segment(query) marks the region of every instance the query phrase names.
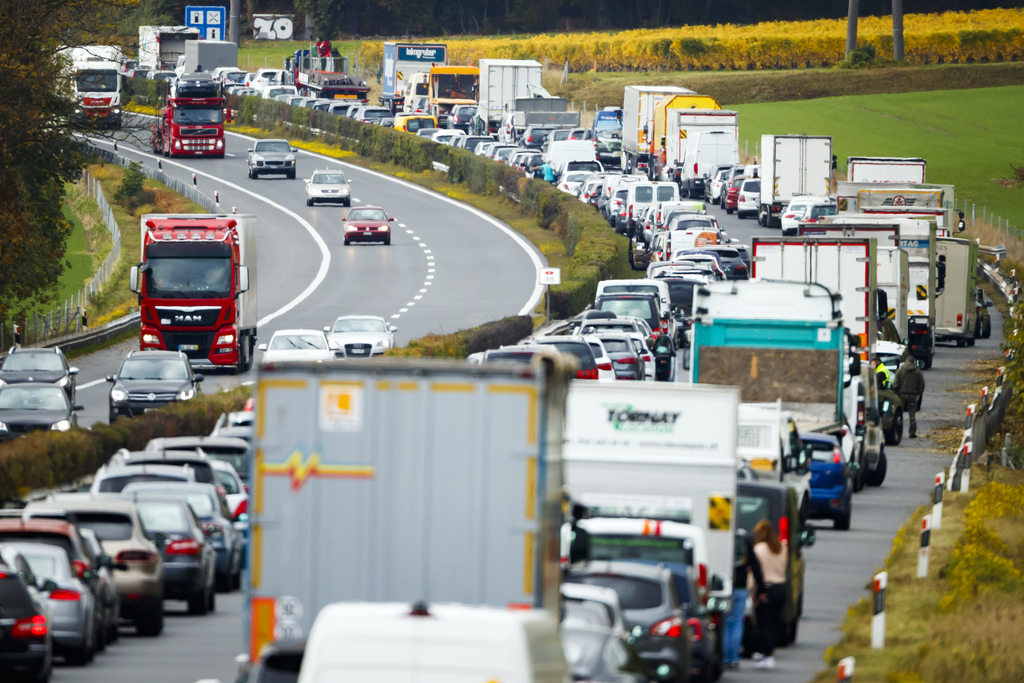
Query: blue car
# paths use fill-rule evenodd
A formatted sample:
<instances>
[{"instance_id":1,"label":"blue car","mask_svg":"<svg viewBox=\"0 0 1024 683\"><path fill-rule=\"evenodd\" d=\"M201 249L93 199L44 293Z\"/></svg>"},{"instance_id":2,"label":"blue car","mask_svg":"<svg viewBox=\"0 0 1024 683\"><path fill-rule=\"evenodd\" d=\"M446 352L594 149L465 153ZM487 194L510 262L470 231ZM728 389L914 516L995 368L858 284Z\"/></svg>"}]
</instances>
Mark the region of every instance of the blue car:
<instances>
[{"instance_id":1,"label":"blue car","mask_svg":"<svg viewBox=\"0 0 1024 683\"><path fill-rule=\"evenodd\" d=\"M801 433L800 438L809 456L811 479L810 518L832 519L836 530L849 530L852 511L852 469L845 456L837 439L829 435L813 433Z\"/></svg>"}]
</instances>

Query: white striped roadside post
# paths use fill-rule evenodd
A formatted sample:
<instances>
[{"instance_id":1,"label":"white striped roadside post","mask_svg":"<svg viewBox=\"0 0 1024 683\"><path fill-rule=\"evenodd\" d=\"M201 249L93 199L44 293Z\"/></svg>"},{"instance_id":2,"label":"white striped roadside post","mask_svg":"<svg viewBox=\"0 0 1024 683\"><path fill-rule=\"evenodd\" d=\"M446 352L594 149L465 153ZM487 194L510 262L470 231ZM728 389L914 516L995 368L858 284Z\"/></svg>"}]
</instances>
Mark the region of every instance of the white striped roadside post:
<instances>
[{"instance_id":1,"label":"white striped roadside post","mask_svg":"<svg viewBox=\"0 0 1024 683\"><path fill-rule=\"evenodd\" d=\"M935 484L933 500L932 523L932 528L937 530L941 528L942 513L943 507L943 492L945 480L945 473L941 472L935 475Z\"/></svg>"},{"instance_id":2,"label":"white striped roadside post","mask_svg":"<svg viewBox=\"0 0 1024 683\"><path fill-rule=\"evenodd\" d=\"M838 666L838 683L852 683L854 670L855 661L855 657L847 657L839 661Z\"/></svg>"},{"instance_id":3,"label":"white striped roadside post","mask_svg":"<svg viewBox=\"0 0 1024 683\"><path fill-rule=\"evenodd\" d=\"M918 559L917 572L917 578L927 578L928 571L931 525L931 515L924 515L922 519L921 530L921 542Z\"/></svg>"},{"instance_id":4,"label":"white striped roadside post","mask_svg":"<svg viewBox=\"0 0 1024 683\"><path fill-rule=\"evenodd\" d=\"M884 571L874 575L873 588L873 614L871 624L871 645L872 649L883 649L885 642L885 610L886 590L888 574Z\"/></svg>"}]
</instances>

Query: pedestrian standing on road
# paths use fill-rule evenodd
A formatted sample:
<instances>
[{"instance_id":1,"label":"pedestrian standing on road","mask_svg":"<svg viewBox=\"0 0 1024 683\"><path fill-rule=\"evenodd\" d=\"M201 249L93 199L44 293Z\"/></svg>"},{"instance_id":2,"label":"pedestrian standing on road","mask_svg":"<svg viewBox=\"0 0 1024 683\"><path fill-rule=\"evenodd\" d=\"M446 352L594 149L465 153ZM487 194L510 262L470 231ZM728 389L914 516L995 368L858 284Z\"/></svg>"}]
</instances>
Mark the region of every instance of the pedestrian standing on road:
<instances>
[{"instance_id":1,"label":"pedestrian standing on road","mask_svg":"<svg viewBox=\"0 0 1024 683\"><path fill-rule=\"evenodd\" d=\"M917 437L916 433L917 429L916 416L919 407L919 403L925 389L925 379L922 371L907 351L903 353L903 362L896 372L893 382L893 391L898 394L905 410L909 416L909 438L913 439Z\"/></svg>"},{"instance_id":2,"label":"pedestrian standing on road","mask_svg":"<svg viewBox=\"0 0 1024 683\"><path fill-rule=\"evenodd\" d=\"M780 615L786 600L786 571L788 560L788 545L780 541L772 524L766 520L761 520L755 527L754 551L760 564L765 587L764 598L756 605L756 614L759 640L758 651L754 653L755 668L772 669L776 666L773 654L778 640L780 628Z\"/></svg>"},{"instance_id":3,"label":"pedestrian standing on road","mask_svg":"<svg viewBox=\"0 0 1024 683\"><path fill-rule=\"evenodd\" d=\"M551 183L555 182L554 181L554 169L550 162L546 161L541 165L541 172L542 172L544 181Z\"/></svg>"},{"instance_id":4,"label":"pedestrian standing on road","mask_svg":"<svg viewBox=\"0 0 1024 683\"><path fill-rule=\"evenodd\" d=\"M754 587L754 604L765 597L765 588L759 560L754 550L754 545L746 531L741 530L736 533L732 600L725 618L723 649L723 663L726 668L739 669L744 627L744 615L748 593L748 576L753 578Z\"/></svg>"}]
</instances>

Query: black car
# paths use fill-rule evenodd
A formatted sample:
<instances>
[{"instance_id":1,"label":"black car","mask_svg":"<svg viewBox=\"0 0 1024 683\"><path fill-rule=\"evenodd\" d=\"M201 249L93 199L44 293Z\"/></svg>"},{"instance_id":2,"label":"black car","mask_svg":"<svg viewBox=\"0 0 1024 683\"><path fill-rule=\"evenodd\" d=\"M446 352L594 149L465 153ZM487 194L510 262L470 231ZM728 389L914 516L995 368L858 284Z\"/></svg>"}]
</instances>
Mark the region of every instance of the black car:
<instances>
[{"instance_id":1,"label":"black car","mask_svg":"<svg viewBox=\"0 0 1024 683\"><path fill-rule=\"evenodd\" d=\"M26 676L30 680L49 681L52 664L52 637L46 611L37 593L26 586L16 568L0 563L0 680L9 680L16 674Z\"/></svg>"},{"instance_id":2,"label":"black car","mask_svg":"<svg viewBox=\"0 0 1024 683\"><path fill-rule=\"evenodd\" d=\"M647 683L648 675L644 662L634 646L624 637L613 632L607 628L563 625L560 630L563 650L573 679L577 681L592 681L596 683Z\"/></svg>"},{"instance_id":3,"label":"black car","mask_svg":"<svg viewBox=\"0 0 1024 683\"><path fill-rule=\"evenodd\" d=\"M70 402L74 403L76 396L76 377L79 372L78 368L69 366L66 359L59 348L49 349L35 349L11 348L0 366L0 387L24 383L55 384L64 389Z\"/></svg>"},{"instance_id":4,"label":"black car","mask_svg":"<svg viewBox=\"0 0 1024 683\"><path fill-rule=\"evenodd\" d=\"M574 564L565 578L566 582L602 586L616 591L633 640L654 680L675 683L688 683L691 677L692 655L692 635L683 604L678 600L671 572L663 566L654 566L628 561L592 561Z\"/></svg>"},{"instance_id":5,"label":"black car","mask_svg":"<svg viewBox=\"0 0 1024 683\"><path fill-rule=\"evenodd\" d=\"M709 245L699 249L689 250L681 253L706 254L711 254L716 256L721 267L725 273L727 280L749 280L749 268L740 250L728 245Z\"/></svg>"},{"instance_id":6,"label":"black car","mask_svg":"<svg viewBox=\"0 0 1024 683\"><path fill-rule=\"evenodd\" d=\"M123 362L117 374L107 376L105 381L113 383L109 395L109 421L113 422L119 415L133 416L179 401L189 400L199 393L199 385L204 379L203 374L194 374L188 359L184 352L148 350L131 352Z\"/></svg>"},{"instance_id":7,"label":"black car","mask_svg":"<svg viewBox=\"0 0 1024 683\"><path fill-rule=\"evenodd\" d=\"M987 339L991 337L992 327L990 314L988 310L994 304L990 301L986 301L984 292L981 287L976 287L973 294L977 316L977 323L975 327L975 338L982 338ZM3 376L2 371L0 373L0 380Z\"/></svg>"},{"instance_id":8,"label":"black car","mask_svg":"<svg viewBox=\"0 0 1024 683\"><path fill-rule=\"evenodd\" d=\"M78 425L75 411L81 410L82 406L72 405L63 389L51 384L33 384L8 385L0 389L0 441L16 438L32 431L50 430L57 431L67 431Z\"/></svg>"},{"instance_id":9,"label":"black car","mask_svg":"<svg viewBox=\"0 0 1024 683\"><path fill-rule=\"evenodd\" d=\"M454 108L452 114L447 117L447 128L461 130L469 134L471 124L477 110L476 106L470 105L461 105Z\"/></svg>"},{"instance_id":10,"label":"black car","mask_svg":"<svg viewBox=\"0 0 1024 683\"><path fill-rule=\"evenodd\" d=\"M262 648L255 662L250 665L246 663L242 665L235 683L297 683L306 644L304 640L298 641L272 641Z\"/></svg>"},{"instance_id":11,"label":"black car","mask_svg":"<svg viewBox=\"0 0 1024 683\"><path fill-rule=\"evenodd\" d=\"M540 150L551 133L552 129L539 126L530 126L525 131L519 141L521 146L527 148Z\"/></svg>"},{"instance_id":12,"label":"black car","mask_svg":"<svg viewBox=\"0 0 1024 683\"><path fill-rule=\"evenodd\" d=\"M202 615L215 609L216 552L204 532L202 523L187 503L177 498L161 498L139 497L134 500L147 536L161 552L164 570L164 599L187 600L190 614Z\"/></svg>"}]
</instances>

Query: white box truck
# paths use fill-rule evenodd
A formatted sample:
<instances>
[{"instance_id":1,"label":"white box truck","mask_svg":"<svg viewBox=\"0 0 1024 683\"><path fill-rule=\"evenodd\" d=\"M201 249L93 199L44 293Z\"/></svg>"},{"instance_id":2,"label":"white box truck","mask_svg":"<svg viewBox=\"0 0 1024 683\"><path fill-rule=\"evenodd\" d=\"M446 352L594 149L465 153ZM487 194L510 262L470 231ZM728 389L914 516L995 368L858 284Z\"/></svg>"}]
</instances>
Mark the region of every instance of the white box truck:
<instances>
[{"instance_id":1,"label":"white box truck","mask_svg":"<svg viewBox=\"0 0 1024 683\"><path fill-rule=\"evenodd\" d=\"M976 335L977 313L973 296L976 286L977 260L978 245L974 241L948 237L938 237L936 249L937 266L935 307L935 341L954 341L958 347L973 346Z\"/></svg>"},{"instance_id":2,"label":"white box truck","mask_svg":"<svg viewBox=\"0 0 1024 683\"><path fill-rule=\"evenodd\" d=\"M836 184L837 213L866 213L878 215L934 218L939 229L962 232L965 228L963 212L957 210L953 185L897 183L857 183L842 181Z\"/></svg>"},{"instance_id":3,"label":"white box truck","mask_svg":"<svg viewBox=\"0 0 1024 683\"><path fill-rule=\"evenodd\" d=\"M684 88L671 86L626 86L624 94L621 169L628 174L636 172L650 176L654 166L652 155L655 151L655 106L667 97L678 95L694 95L693 91Z\"/></svg>"},{"instance_id":4,"label":"white box truck","mask_svg":"<svg viewBox=\"0 0 1024 683\"><path fill-rule=\"evenodd\" d=\"M185 42L200 40L200 33L197 28L182 26L139 26L138 56L138 66L154 70L174 70L177 66L179 57L185 56Z\"/></svg>"},{"instance_id":5,"label":"white box truck","mask_svg":"<svg viewBox=\"0 0 1024 683\"><path fill-rule=\"evenodd\" d=\"M827 136L782 135L763 135L761 141L761 193L758 220L761 226L780 227L782 212L793 198L802 195L818 197L827 197L831 195L831 177L833 166L832 137Z\"/></svg>"},{"instance_id":6,"label":"white box truck","mask_svg":"<svg viewBox=\"0 0 1024 683\"><path fill-rule=\"evenodd\" d=\"M735 111L715 109L671 109L666 112L667 126L665 145L665 162L661 176L664 180L674 180L680 184L681 194L692 198L704 196L704 175L717 165L738 163L738 115Z\"/></svg>"},{"instance_id":7,"label":"white box truck","mask_svg":"<svg viewBox=\"0 0 1024 683\"><path fill-rule=\"evenodd\" d=\"M212 72L219 67L238 67L238 48L236 44L228 41L200 40L189 40L184 43L184 73Z\"/></svg>"},{"instance_id":8,"label":"white box truck","mask_svg":"<svg viewBox=\"0 0 1024 683\"><path fill-rule=\"evenodd\" d=\"M853 156L848 157L847 178L848 182L867 183L925 183L926 160L919 158L864 157Z\"/></svg>"},{"instance_id":9,"label":"white box truck","mask_svg":"<svg viewBox=\"0 0 1024 683\"><path fill-rule=\"evenodd\" d=\"M622 383L573 382L566 407L566 434L563 452L566 487L573 502L586 508L592 517L608 516L665 519L692 524L705 530L707 542L708 571L720 577L718 595L731 595L737 471L736 440L736 419L740 393L735 387Z\"/></svg>"},{"instance_id":10,"label":"white box truck","mask_svg":"<svg viewBox=\"0 0 1024 683\"><path fill-rule=\"evenodd\" d=\"M531 366L499 363L476 366L454 361L389 359L352 363L281 363L261 366L255 386L255 449L252 466L251 530L245 632L252 658L271 640L305 638L321 607L335 602L452 602L472 605L544 607L557 615L559 606L563 420L568 377L575 374L575 363L556 353L538 355Z\"/></svg>"},{"instance_id":11,"label":"white box truck","mask_svg":"<svg viewBox=\"0 0 1024 683\"><path fill-rule=\"evenodd\" d=\"M505 113L515 110L516 99L534 97L535 89L542 89L543 66L538 62L533 60L479 59L480 76L478 116L486 121L489 129L493 132L497 130Z\"/></svg>"}]
</instances>

